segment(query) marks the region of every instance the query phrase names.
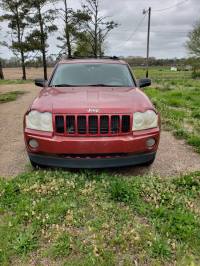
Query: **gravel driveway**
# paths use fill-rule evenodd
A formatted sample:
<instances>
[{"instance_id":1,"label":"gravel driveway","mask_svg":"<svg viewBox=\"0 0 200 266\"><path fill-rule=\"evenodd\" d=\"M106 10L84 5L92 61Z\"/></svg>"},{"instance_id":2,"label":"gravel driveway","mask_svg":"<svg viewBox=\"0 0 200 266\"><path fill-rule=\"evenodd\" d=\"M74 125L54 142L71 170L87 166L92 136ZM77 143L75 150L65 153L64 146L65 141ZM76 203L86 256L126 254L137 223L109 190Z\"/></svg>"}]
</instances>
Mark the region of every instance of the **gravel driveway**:
<instances>
[{"instance_id":1,"label":"gravel driveway","mask_svg":"<svg viewBox=\"0 0 200 266\"><path fill-rule=\"evenodd\" d=\"M22 84L18 85L0 85L0 92L5 92L19 90L29 92L21 96L14 102L0 104L0 176L8 178L16 175L26 170L26 169L29 164L24 145L23 138L23 116L26 110L29 105L39 92L39 89L32 84ZM156 161L151 167L132 167L120 169L118 172L125 174L131 174L135 175L144 174L157 174L164 177L167 176L176 175L187 172L200 170L200 155L194 152L192 148L185 144L184 141L175 139L171 134L171 133L163 131L161 137L161 141Z\"/></svg>"}]
</instances>

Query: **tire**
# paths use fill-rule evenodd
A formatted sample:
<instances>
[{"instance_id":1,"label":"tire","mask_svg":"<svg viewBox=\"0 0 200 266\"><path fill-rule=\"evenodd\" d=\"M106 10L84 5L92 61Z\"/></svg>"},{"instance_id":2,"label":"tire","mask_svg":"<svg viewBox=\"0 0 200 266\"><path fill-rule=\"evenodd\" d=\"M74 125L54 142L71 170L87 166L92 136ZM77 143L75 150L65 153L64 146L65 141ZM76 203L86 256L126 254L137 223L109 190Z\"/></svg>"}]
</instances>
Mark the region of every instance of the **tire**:
<instances>
[{"instance_id":1,"label":"tire","mask_svg":"<svg viewBox=\"0 0 200 266\"><path fill-rule=\"evenodd\" d=\"M30 159L31 167L32 165L33 169L37 169L41 167Z\"/></svg>"},{"instance_id":2,"label":"tire","mask_svg":"<svg viewBox=\"0 0 200 266\"><path fill-rule=\"evenodd\" d=\"M30 159L30 161L31 165L34 170L44 169L48 168L46 166L37 164Z\"/></svg>"},{"instance_id":3,"label":"tire","mask_svg":"<svg viewBox=\"0 0 200 266\"><path fill-rule=\"evenodd\" d=\"M150 166L154 163L156 156L154 156L154 158L149 161L146 162L142 164L142 166L146 166L146 167Z\"/></svg>"}]
</instances>

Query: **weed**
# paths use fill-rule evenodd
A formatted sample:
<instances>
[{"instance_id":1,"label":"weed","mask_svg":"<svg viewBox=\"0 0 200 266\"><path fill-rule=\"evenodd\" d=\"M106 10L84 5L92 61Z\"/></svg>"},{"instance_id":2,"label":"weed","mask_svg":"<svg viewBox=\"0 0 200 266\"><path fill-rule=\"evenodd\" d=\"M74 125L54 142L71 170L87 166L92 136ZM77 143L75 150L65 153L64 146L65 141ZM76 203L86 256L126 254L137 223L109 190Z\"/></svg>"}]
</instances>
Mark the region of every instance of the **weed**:
<instances>
[{"instance_id":1,"label":"weed","mask_svg":"<svg viewBox=\"0 0 200 266\"><path fill-rule=\"evenodd\" d=\"M25 92L21 91L11 91L13 92L1 93L0 94L0 103L4 103L12 101L15 101L16 100L18 96L25 94Z\"/></svg>"},{"instance_id":2,"label":"weed","mask_svg":"<svg viewBox=\"0 0 200 266\"><path fill-rule=\"evenodd\" d=\"M155 239L152 244L150 248L150 256L154 257L155 258L162 258L163 260L167 259L168 260L171 258L172 254L171 248L169 246L166 241L165 241L161 239Z\"/></svg>"}]
</instances>

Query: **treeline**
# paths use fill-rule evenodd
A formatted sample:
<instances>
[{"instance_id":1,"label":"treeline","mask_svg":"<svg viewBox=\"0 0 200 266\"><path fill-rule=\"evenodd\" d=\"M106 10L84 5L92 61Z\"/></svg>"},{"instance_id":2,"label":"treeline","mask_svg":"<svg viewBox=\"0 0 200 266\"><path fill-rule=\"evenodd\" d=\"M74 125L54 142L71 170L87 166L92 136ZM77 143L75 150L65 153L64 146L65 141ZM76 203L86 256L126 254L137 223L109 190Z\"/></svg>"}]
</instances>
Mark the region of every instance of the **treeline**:
<instances>
[{"instance_id":1,"label":"treeline","mask_svg":"<svg viewBox=\"0 0 200 266\"><path fill-rule=\"evenodd\" d=\"M49 63L64 55L68 57L74 56L82 56L87 55L96 57L104 55L104 43L109 33L119 25L117 23L101 15L100 8L100 0L83 0L80 9L75 10L68 6L68 0L8 0L0 0L0 9L3 14L0 18L0 22L7 21L8 24L9 36L6 36L5 40L0 40L0 44L8 47L17 58L12 66L21 66L22 70L22 79L26 80L26 67L31 64L42 65L44 70L44 78L47 79L47 68ZM49 37L57 32L57 46L60 50L59 54L54 57L53 59L48 57ZM3 79L3 74L2 65L10 66L9 60L0 60L0 78Z\"/></svg>"},{"instance_id":2,"label":"treeline","mask_svg":"<svg viewBox=\"0 0 200 266\"><path fill-rule=\"evenodd\" d=\"M166 66L170 67L171 66L175 66L179 67L184 66L187 64L188 64L188 59L184 58L180 59L173 58L175 59L158 59L154 57L150 57L149 60L149 66ZM142 57L131 57L133 56L124 58L130 65L134 67L135 66L145 66L146 64L146 58Z\"/></svg>"},{"instance_id":3,"label":"treeline","mask_svg":"<svg viewBox=\"0 0 200 266\"><path fill-rule=\"evenodd\" d=\"M149 59L149 66L168 67L174 66L178 68L182 68L188 65L192 65L193 64L195 59L194 60L193 58L191 63L191 58L187 59L186 58L178 59L159 59L152 57L150 58ZM146 58L142 57L136 57L130 56L132 57L121 57L121 59L126 60L124 61L128 62L131 67L145 67L146 65ZM2 65L5 67L20 67L21 63L16 57L12 57L8 59L2 59ZM27 60L26 65L28 67L41 67L43 66L42 57L35 57L35 58L31 60ZM48 68L49 67L53 67L60 58L59 57L50 55L46 59Z\"/></svg>"}]
</instances>

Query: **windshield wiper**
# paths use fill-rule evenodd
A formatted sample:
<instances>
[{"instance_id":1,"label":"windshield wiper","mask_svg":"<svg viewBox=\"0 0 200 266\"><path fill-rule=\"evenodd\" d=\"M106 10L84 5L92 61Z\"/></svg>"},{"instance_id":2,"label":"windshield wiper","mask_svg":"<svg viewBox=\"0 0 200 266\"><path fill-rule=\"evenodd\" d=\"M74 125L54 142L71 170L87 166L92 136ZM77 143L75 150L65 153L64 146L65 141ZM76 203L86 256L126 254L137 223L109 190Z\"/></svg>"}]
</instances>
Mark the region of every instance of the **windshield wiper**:
<instances>
[{"instance_id":1,"label":"windshield wiper","mask_svg":"<svg viewBox=\"0 0 200 266\"><path fill-rule=\"evenodd\" d=\"M51 87L74 87L74 85L70 84L54 84L56 85L51 85Z\"/></svg>"},{"instance_id":2,"label":"windshield wiper","mask_svg":"<svg viewBox=\"0 0 200 266\"><path fill-rule=\"evenodd\" d=\"M115 85L111 85L103 84L99 83L101 84L90 84L86 86L93 87L117 87Z\"/></svg>"},{"instance_id":3,"label":"windshield wiper","mask_svg":"<svg viewBox=\"0 0 200 266\"><path fill-rule=\"evenodd\" d=\"M64 84L59 84L51 85L51 87L123 87L118 85L112 85L104 84L98 83L100 84L96 84L80 85Z\"/></svg>"}]
</instances>

